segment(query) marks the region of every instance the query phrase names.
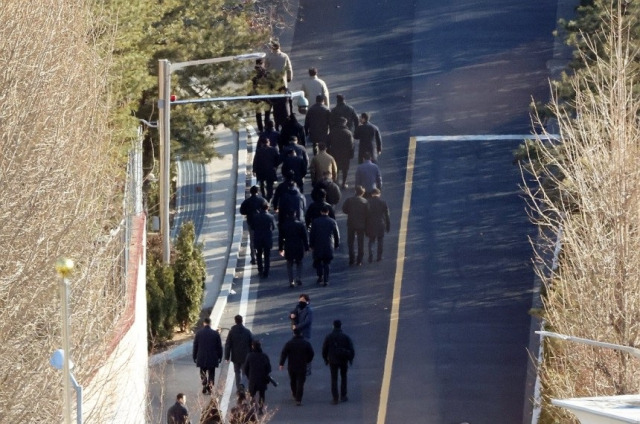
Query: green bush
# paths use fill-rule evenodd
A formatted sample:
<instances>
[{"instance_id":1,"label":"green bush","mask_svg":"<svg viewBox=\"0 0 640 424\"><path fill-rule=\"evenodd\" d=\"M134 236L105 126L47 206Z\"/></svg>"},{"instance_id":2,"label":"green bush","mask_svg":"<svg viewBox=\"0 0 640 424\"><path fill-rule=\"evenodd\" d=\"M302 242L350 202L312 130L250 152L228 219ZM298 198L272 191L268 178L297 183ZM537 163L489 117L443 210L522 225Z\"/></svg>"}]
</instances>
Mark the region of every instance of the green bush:
<instances>
[{"instance_id":1,"label":"green bush","mask_svg":"<svg viewBox=\"0 0 640 424\"><path fill-rule=\"evenodd\" d=\"M174 330L176 325L176 310L177 306L174 282L174 275L173 268L169 265L163 265L160 259L161 257L159 246L153 246L157 243L158 237L151 241L147 259L147 285L146 289L147 303L147 312L149 343L150 348L158 344L172 339Z\"/></svg>"},{"instance_id":2,"label":"green bush","mask_svg":"<svg viewBox=\"0 0 640 424\"><path fill-rule=\"evenodd\" d=\"M183 224L178 235L175 245L176 255L174 266L174 276L175 292L177 303L176 319L178 324L183 331L198 320L200 314L206 274L205 262L202 251L202 244L195 244L195 228L193 222L190 221Z\"/></svg>"}]
</instances>

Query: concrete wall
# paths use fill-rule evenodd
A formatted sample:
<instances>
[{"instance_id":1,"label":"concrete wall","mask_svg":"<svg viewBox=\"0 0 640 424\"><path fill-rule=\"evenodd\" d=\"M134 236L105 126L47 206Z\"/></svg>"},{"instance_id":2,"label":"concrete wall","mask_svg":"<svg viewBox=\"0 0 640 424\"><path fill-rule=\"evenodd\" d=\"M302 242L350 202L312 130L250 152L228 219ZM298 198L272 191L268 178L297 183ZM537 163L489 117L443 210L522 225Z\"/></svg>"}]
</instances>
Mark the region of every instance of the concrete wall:
<instances>
[{"instance_id":1,"label":"concrete wall","mask_svg":"<svg viewBox=\"0 0 640 424\"><path fill-rule=\"evenodd\" d=\"M121 318L114 329L113 338L108 347L104 365L95 375L84 390L83 411L83 423L146 423L148 371L147 331L146 288L146 215L138 214L133 218L132 238L130 248L127 282L127 306Z\"/></svg>"}]
</instances>

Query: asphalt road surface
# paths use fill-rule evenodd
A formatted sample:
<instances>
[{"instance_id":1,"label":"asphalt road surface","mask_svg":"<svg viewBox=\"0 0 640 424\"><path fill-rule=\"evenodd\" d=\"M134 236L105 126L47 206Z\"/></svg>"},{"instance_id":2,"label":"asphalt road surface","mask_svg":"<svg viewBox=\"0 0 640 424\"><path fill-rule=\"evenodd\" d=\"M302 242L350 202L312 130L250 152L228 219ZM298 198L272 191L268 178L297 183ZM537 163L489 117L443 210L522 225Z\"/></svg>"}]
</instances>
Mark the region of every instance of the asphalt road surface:
<instances>
[{"instance_id":1,"label":"asphalt road surface","mask_svg":"<svg viewBox=\"0 0 640 424\"><path fill-rule=\"evenodd\" d=\"M314 313L312 343L317 353L300 408L290 397L286 371L272 373L281 385L267 391L267 402L275 413L272 423L346 423L509 424L526 422L530 407L525 390L531 305L534 279L528 237L532 232L519 191L519 171L512 163L512 152L522 140L518 137L494 140L492 134L527 134L531 131L527 109L532 99L548 99L547 62L552 58L557 2L520 0L451 1L367 0L301 0L290 53L295 75L292 88L298 90L308 67L315 66L328 85L334 105L336 93L342 93L357 112L369 112L383 134L383 151L379 161L383 176L383 197L389 202L393 225L385 243L384 261L357 267L348 267L345 216L338 214L343 243L333 264L330 287L316 287L310 258L305 259L306 268L303 288L288 289L284 261L276 259L269 279L259 282L254 276L251 292L252 329L262 340L275 369L280 350L290 335L288 315L301 292L309 292ZM349 402L330 405L329 372L319 356L322 340L336 318L342 319L344 331L353 337L357 354L349 375ZM353 187L355 161L348 182ZM396 299L397 316L390 320ZM472 135L469 139L443 136ZM409 140L418 136L413 149Z\"/></svg>"}]
</instances>

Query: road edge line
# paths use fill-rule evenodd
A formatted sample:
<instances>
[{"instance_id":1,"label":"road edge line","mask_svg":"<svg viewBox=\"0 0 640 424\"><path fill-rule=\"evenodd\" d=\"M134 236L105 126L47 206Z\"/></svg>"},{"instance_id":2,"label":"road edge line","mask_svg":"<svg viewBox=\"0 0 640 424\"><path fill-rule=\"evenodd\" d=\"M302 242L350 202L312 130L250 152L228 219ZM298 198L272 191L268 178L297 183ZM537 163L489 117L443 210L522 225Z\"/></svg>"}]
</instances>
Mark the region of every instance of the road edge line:
<instances>
[{"instance_id":1,"label":"road edge line","mask_svg":"<svg viewBox=\"0 0 640 424\"><path fill-rule=\"evenodd\" d=\"M402 283L404 264L406 237L407 231L409 210L411 202L415 157L415 153L417 141L416 137L410 137L409 149L408 149L406 174L399 233L397 254L392 303L389 325L389 331L381 389L380 394L380 400L378 411L377 424L384 424L386 419L387 407L389 399L389 394L397 334Z\"/></svg>"}]
</instances>

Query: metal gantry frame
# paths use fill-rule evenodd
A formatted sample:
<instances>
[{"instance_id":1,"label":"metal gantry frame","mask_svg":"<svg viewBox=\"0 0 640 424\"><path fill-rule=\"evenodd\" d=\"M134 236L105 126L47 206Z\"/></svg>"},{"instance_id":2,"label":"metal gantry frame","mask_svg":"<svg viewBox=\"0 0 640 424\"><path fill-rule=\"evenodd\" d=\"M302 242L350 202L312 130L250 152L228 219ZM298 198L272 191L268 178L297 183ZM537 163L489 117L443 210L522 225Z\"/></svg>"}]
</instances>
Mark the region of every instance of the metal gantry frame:
<instances>
[{"instance_id":1,"label":"metal gantry frame","mask_svg":"<svg viewBox=\"0 0 640 424\"><path fill-rule=\"evenodd\" d=\"M171 100L171 75L173 71L192 66L262 58L266 53L248 53L235 56L231 56L182 62L172 64L166 59L159 60L159 70L158 74L159 88L159 97L158 101L159 115L158 124L160 139L160 146L159 150L160 160L159 174L160 184L159 188L160 206L160 232L162 240L163 263L168 264L170 260L170 227L169 223L170 185L170 111L171 105L225 101L264 100L279 98L285 98L304 97L304 91L298 91L291 93L249 96L238 96L207 98L200 98L180 100Z\"/></svg>"}]
</instances>

